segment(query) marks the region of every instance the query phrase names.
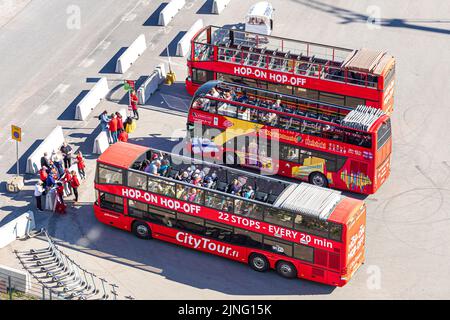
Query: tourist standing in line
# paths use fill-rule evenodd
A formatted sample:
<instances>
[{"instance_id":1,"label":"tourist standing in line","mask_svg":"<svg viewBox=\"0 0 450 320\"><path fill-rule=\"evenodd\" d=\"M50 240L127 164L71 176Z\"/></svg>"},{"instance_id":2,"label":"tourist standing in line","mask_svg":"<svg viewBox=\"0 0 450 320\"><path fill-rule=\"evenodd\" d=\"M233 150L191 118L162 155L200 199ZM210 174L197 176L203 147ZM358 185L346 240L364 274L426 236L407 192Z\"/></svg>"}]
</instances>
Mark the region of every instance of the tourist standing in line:
<instances>
[{"instance_id":1,"label":"tourist standing in line","mask_svg":"<svg viewBox=\"0 0 450 320\"><path fill-rule=\"evenodd\" d=\"M137 107L138 102L138 98L134 90L132 90L130 94L130 105L131 105L134 117L137 120L139 120L138 105Z\"/></svg>"},{"instance_id":2,"label":"tourist standing in line","mask_svg":"<svg viewBox=\"0 0 450 320\"><path fill-rule=\"evenodd\" d=\"M35 185L34 194L36 201L36 206L38 210L42 212L43 211L42 207L42 203L41 198L44 191L43 185L42 181L38 181Z\"/></svg>"},{"instance_id":3,"label":"tourist standing in line","mask_svg":"<svg viewBox=\"0 0 450 320\"><path fill-rule=\"evenodd\" d=\"M81 151L78 151L76 159L77 160L77 164L78 170L80 174L81 179L85 180L85 170L84 172L85 166L84 159Z\"/></svg>"},{"instance_id":4,"label":"tourist standing in line","mask_svg":"<svg viewBox=\"0 0 450 320\"><path fill-rule=\"evenodd\" d=\"M113 144L117 142L118 137L117 132L118 124L117 120L117 116L113 113L112 115L111 113L111 119L109 123L109 129L111 136L111 144Z\"/></svg>"},{"instance_id":5,"label":"tourist standing in line","mask_svg":"<svg viewBox=\"0 0 450 320\"><path fill-rule=\"evenodd\" d=\"M73 205L77 204L78 200L78 188L80 185L80 183L77 176L76 171L73 170L71 173L72 177L71 181L71 185L75 198L74 204Z\"/></svg>"},{"instance_id":6,"label":"tourist standing in line","mask_svg":"<svg viewBox=\"0 0 450 320\"><path fill-rule=\"evenodd\" d=\"M71 166L71 162L72 148L69 146L65 140L63 144L60 149L60 150L63 156L64 163L64 167L68 170Z\"/></svg>"}]
</instances>

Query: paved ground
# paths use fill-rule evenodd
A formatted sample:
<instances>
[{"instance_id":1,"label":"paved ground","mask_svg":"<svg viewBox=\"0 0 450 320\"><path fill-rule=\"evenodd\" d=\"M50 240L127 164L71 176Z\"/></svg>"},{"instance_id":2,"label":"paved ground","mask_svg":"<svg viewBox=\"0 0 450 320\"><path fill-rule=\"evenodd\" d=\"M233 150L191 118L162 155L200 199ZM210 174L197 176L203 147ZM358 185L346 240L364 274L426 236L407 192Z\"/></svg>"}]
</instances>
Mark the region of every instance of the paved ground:
<instances>
[{"instance_id":1,"label":"paved ground","mask_svg":"<svg viewBox=\"0 0 450 320\"><path fill-rule=\"evenodd\" d=\"M83 184L81 194L82 204L64 217L54 216L49 213L37 214L38 225L47 227L52 235L82 264L119 286L121 296L129 295L141 299L242 299L262 298L279 299L413 299L448 298L450 257L450 190L447 186L450 175L450 152L447 146L450 123L447 103L450 99L449 65L450 7L445 1L377 1L378 8L370 1L272 0L276 11L274 35L289 37L353 48L364 47L388 49L397 59L396 99L393 120L394 148L391 177L375 195L368 197L367 248L367 261L346 287L335 289L302 280L286 281L273 273L261 274L251 271L247 266L157 241L141 241L126 233L100 224L93 218L91 205L93 199L92 180L95 158L91 153L93 139L98 132L96 116L104 109L116 110L123 106L123 90L116 90L94 110L92 119L85 122L73 121L74 106L95 78L106 76L112 89L124 78L137 78L150 72L156 64L167 59L161 55L167 43L173 51L175 40L200 16L206 24L224 25L241 22L252 0L233 1L220 16L204 14L211 1L187 1L187 5L166 29L154 25L162 1L130 1L45 0L32 2L6 17L0 16L0 103L1 109L0 176L2 181L15 173L14 145L9 139L9 125L13 123L24 127L25 135L21 148L21 167L23 171L26 158L55 125L61 125L69 141L84 150L88 160L88 180ZM133 138L137 143L150 144L167 149L184 135L185 113L188 101L182 83L186 73L184 59L172 57L171 61L179 81L170 87L164 86L144 110ZM146 35L149 48L133 67L124 76L112 74L114 58L121 48L129 45L141 32ZM3 182L0 197L0 224L27 209L31 195L29 190L14 196L4 193ZM0 251L0 262L11 265L17 264L11 253L11 249L37 246L36 239L14 244ZM67 28L68 11L74 13L72 5L78 5L81 13L80 29ZM368 16L378 10L381 15L379 28L367 24ZM32 177L27 177L27 190L31 189Z\"/></svg>"}]
</instances>

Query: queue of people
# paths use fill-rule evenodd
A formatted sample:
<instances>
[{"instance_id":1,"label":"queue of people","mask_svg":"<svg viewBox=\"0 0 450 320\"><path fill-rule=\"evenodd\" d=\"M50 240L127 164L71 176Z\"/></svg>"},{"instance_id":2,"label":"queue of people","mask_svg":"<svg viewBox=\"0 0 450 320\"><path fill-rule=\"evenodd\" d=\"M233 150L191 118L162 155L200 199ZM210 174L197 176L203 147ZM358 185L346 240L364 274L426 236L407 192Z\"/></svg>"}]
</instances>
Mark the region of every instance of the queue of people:
<instances>
[{"instance_id":1,"label":"queue of people","mask_svg":"<svg viewBox=\"0 0 450 320\"><path fill-rule=\"evenodd\" d=\"M80 179L86 179L84 158L81 151L76 152L76 157L72 156L73 150L71 146L65 141L56 153L54 150L50 158L46 151L40 160L41 166L39 173L39 179L36 184L34 190L34 195L36 202L36 209L43 212L42 201L42 197L46 196L46 209L52 210L61 213L65 213L67 207L64 198L73 195L74 197L74 205L78 204L78 189L80 185ZM77 170L71 170L72 160L76 160ZM80 176L78 177L77 171Z\"/></svg>"}]
</instances>

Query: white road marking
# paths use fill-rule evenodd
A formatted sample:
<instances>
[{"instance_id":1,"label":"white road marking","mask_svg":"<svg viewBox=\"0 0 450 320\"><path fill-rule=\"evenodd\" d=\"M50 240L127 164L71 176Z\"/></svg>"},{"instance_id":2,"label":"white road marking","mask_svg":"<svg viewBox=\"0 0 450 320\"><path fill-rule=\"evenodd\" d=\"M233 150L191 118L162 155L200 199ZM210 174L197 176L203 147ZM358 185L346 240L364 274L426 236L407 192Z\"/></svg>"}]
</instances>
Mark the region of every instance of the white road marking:
<instances>
[{"instance_id":1,"label":"white road marking","mask_svg":"<svg viewBox=\"0 0 450 320\"><path fill-rule=\"evenodd\" d=\"M42 115L46 113L50 107L48 106L50 105L45 104L41 105L41 106L37 108L35 112L40 115Z\"/></svg>"},{"instance_id":2,"label":"white road marking","mask_svg":"<svg viewBox=\"0 0 450 320\"><path fill-rule=\"evenodd\" d=\"M131 14L126 14L126 15L122 17L122 21L127 21L125 22L133 21L137 16L137 14L133 13L129 13Z\"/></svg>"},{"instance_id":3,"label":"white road marking","mask_svg":"<svg viewBox=\"0 0 450 320\"><path fill-rule=\"evenodd\" d=\"M99 45L99 49L104 50L105 50L110 46L111 42L112 41L102 41L100 47Z\"/></svg>"},{"instance_id":4,"label":"white road marking","mask_svg":"<svg viewBox=\"0 0 450 320\"><path fill-rule=\"evenodd\" d=\"M58 93L63 94L70 86L69 84L65 84L61 83L62 84L59 84L55 90L55 92L60 92Z\"/></svg>"},{"instance_id":5,"label":"white road marking","mask_svg":"<svg viewBox=\"0 0 450 320\"><path fill-rule=\"evenodd\" d=\"M124 21L121 19L117 25L113 28L110 31L100 42L87 56L88 59L101 45ZM134 7L129 10L124 16L126 16L132 13L142 2L143 1L137 1Z\"/></svg>"},{"instance_id":6,"label":"white road marking","mask_svg":"<svg viewBox=\"0 0 450 320\"><path fill-rule=\"evenodd\" d=\"M87 68L92 65L95 61L94 59L84 59L79 65L79 67Z\"/></svg>"}]
</instances>

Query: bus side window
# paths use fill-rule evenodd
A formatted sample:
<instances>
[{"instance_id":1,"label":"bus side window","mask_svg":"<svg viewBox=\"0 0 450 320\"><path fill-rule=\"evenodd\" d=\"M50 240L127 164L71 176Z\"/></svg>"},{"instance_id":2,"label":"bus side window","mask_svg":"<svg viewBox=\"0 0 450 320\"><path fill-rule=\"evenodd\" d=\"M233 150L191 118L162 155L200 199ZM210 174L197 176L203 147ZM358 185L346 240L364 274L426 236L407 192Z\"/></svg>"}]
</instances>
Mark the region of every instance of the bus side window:
<instances>
[{"instance_id":1,"label":"bus side window","mask_svg":"<svg viewBox=\"0 0 450 320\"><path fill-rule=\"evenodd\" d=\"M179 213L177 213L177 217L176 228L188 231L197 234L203 235L206 233L206 229L204 225L204 220L200 218L191 216L185 214Z\"/></svg>"},{"instance_id":2,"label":"bus side window","mask_svg":"<svg viewBox=\"0 0 450 320\"><path fill-rule=\"evenodd\" d=\"M100 192L100 207L103 208L120 213L123 213L123 198L115 195L104 192Z\"/></svg>"},{"instance_id":3,"label":"bus side window","mask_svg":"<svg viewBox=\"0 0 450 320\"><path fill-rule=\"evenodd\" d=\"M134 188L143 190L147 190L147 177L145 174L135 173L137 172L128 171L128 186Z\"/></svg>"},{"instance_id":4,"label":"bus side window","mask_svg":"<svg viewBox=\"0 0 450 320\"><path fill-rule=\"evenodd\" d=\"M110 167L100 164L98 168L98 183L103 184L115 184L122 185L123 183L123 177L122 170L117 168Z\"/></svg>"},{"instance_id":5,"label":"bus side window","mask_svg":"<svg viewBox=\"0 0 450 320\"><path fill-rule=\"evenodd\" d=\"M153 222L162 225L169 227L174 227L176 221L175 217L175 213L168 210L163 210L149 206L149 211L147 216L146 217Z\"/></svg>"},{"instance_id":6,"label":"bus side window","mask_svg":"<svg viewBox=\"0 0 450 320\"><path fill-rule=\"evenodd\" d=\"M262 235L242 229L236 228L234 230L234 234L237 235L242 235L246 237L246 240L245 245L249 247L255 248L259 248L258 249L262 247Z\"/></svg>"},{"instance_id":7,"label":"bus side window","mask_svg":"<svg viewBox=\"0 0 450 320\"><path fill-rule=\"evenodd\" d=\"M288 242L282 241L278 239L266 236L264 236L264 240L263 245L264 243L264 249L271 251L278 254L282 254L288 256L292 256L293 252L292 244Z\"/></svg>"},{"instance_id":8,"label":"bus side window","mask_svg":"<svg viewBox=\"0 0 450 320\"><path fill-rule=\"evenodd\" d=\"M312 262L313 262L313 257L314 249L311 247L300 244L294 244L294 257L305 261Z\"/></svg>"}]
</instances>

